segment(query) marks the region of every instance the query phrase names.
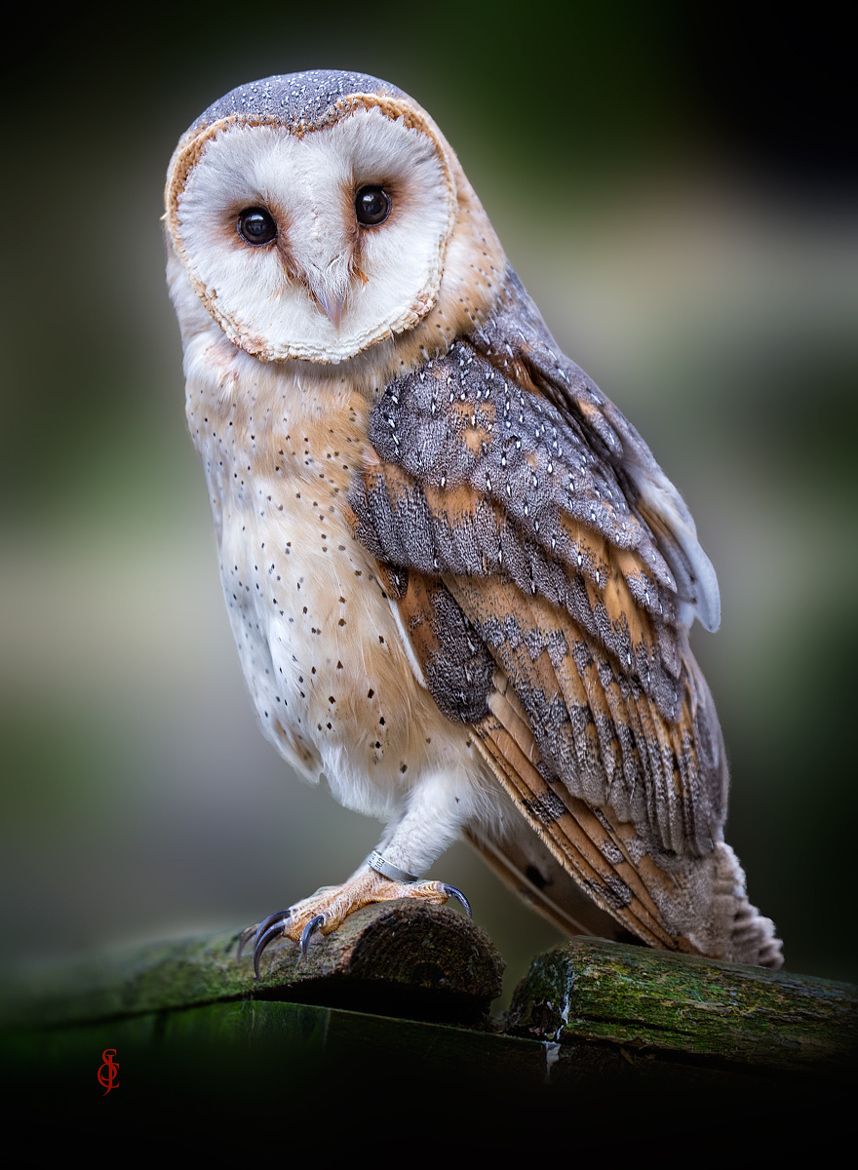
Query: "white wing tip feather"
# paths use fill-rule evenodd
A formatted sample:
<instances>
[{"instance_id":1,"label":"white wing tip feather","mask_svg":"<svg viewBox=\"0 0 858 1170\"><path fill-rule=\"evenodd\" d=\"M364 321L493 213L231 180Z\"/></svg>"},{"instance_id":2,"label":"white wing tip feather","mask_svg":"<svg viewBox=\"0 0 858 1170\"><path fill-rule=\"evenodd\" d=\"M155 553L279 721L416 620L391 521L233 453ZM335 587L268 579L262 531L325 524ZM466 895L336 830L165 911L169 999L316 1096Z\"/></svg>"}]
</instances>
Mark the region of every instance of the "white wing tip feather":
<instances>
[{"instance_id":1,"label":"white wing tip feather","mask_svg":"<svg viewBox=\"0 0 858 1170\"><path fill-rule=\"evenodd\" d=\"M720 593L715 568L698 540L694 520L675 486L654 462L650 467L632 464L629 468L642 502L664 525L666 532L657 534L659 547L675 578L680 605L680 620L690 628L695 616L707 631L715 632L720 624Z\"/></svg>"}]
</instances>

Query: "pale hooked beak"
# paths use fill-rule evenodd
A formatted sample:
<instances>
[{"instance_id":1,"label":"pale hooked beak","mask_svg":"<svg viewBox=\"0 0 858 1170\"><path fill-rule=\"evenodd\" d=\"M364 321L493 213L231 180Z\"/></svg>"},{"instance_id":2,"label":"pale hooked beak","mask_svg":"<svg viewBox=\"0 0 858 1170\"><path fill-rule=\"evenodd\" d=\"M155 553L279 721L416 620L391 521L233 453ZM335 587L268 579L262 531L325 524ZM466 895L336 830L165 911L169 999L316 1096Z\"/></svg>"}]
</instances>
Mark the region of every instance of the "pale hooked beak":
<instances>
[{"instance_id":1,"label":"pale hooked beak","mask_svg":"<svg viewBox=\"0 0 858 1170\"><path fill-rule=\"evenodd\" d=\"M319 307L335 329L339 328L344 310L346 295L342 294L334 294L315 290L314 295Z\"/></svg>"},{"instance_id":2,"label":"pale hooked beak","mask_svg":"<svg viewBox=\"0 0 858 1170\"><path fill-rule=\"evenodd\" d=\"M304 272L308 292L319 309L337 330L340 326L349 290L350 277L347 253L343 250L329 256L298 261Z\"/></svg>"}]
</instances>

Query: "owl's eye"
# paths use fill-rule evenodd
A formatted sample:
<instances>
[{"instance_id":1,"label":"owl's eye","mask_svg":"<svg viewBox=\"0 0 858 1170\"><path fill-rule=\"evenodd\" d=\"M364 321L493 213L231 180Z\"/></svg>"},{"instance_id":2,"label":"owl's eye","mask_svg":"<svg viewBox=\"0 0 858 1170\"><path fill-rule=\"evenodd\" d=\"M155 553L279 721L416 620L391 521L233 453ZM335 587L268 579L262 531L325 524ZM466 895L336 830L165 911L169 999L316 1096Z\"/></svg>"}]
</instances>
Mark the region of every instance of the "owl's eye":
<instances>
[{"instance_id":1,"label":"owl's eye","mask_svg":"<svg viewBox=\"0 0 858 1170\"><path fill-rule=\"evenodd\" d=\"M382 223L390 214L392 203L390 197L381 186L366 186L359 189L355 197L355 209L358 222L367 226L372 226Z\"/></svg>"},{"instance_id":2,"label":"owl's eye","mask_svg":"<svg viewBox=\"0 0 858 1170\"><path fill-rule=\"evenodd\" d=\"M266 209L258 207L251 207L243 210L239 215L237 223L237 229L240 236L248 243L252 245L263 245L272 241L277 236L277 229L274 219Z\"/></svg>"}]
</instances>

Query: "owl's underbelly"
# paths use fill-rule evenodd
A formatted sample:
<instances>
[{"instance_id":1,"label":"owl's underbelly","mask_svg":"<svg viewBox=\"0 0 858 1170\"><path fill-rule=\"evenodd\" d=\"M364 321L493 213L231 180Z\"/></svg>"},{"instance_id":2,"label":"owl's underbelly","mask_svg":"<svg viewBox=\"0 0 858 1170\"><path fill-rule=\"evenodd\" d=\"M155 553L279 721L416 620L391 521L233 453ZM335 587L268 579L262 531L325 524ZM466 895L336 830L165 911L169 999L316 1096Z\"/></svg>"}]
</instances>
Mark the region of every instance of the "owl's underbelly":
<instances>
[{"instance_id":1,"label":"owl's underbelly","mask_svg":"<svg viewBox=\"0 0 858 1170\"><path fill-rule=\"evenodd\" d=\"M408 790L427 770L442 767L461 752L466 728L445 718L413 674L389 600L376 577L373 559L353 538L339 505L294 492L280 482L256 494L256 502L221 496L221 576L230 618L245 675L264 733L292 766L313 783L324 776L335 797L345 806L385 819L395 812Z\"/></svg>"}]
</instances>

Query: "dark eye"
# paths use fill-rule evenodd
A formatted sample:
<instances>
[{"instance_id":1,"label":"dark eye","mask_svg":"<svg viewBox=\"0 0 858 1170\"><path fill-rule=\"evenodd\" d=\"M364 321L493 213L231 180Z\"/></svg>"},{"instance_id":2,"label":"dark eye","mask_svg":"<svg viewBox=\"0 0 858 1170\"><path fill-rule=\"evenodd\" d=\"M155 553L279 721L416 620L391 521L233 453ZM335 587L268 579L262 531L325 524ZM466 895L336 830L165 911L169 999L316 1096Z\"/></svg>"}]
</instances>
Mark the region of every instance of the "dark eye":
<instances>
[{"instance_id":1,"label":"dark eye","mask_svg":"<svg viewBox=\"0 0 858 1170\"><path fill-rule=\"evenodd\" d=\"M252 245L263 245L272 241L277 236L277 229L274 219L266 209L258 207L243 209L238 218L237 227L239 235L248 243Z\"/></svg>"},{"instance_id":2,"label":"dark eye","mask_svg":"<svg viewBox=\"0 0 858 1170\"><path fill-rule=\"evenodd\" d=\"M390 197L381 186L366 186L359 189L355 197L355 206L356 216L359 223L369 226L380 224L388 217L392 205Z\"/></svg>"}]
</instances>

